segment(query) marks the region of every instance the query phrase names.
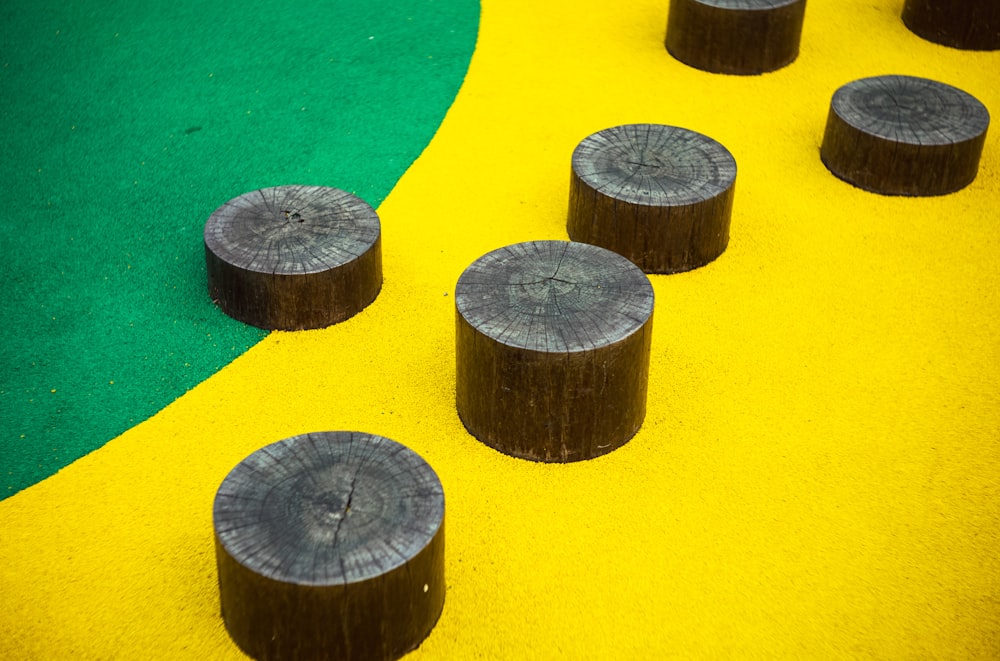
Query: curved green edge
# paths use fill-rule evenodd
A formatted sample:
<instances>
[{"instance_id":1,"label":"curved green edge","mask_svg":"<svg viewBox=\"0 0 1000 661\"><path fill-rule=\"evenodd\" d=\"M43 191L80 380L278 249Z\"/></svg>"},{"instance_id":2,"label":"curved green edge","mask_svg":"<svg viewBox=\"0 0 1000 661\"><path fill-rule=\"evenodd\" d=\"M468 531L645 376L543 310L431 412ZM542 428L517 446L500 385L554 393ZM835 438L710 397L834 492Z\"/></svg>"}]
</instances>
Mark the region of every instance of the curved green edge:
<instances>
[{"instance_id":1,"label":"curved green edge","mask_svg":"<svg viewBox=\"0 0 1000 661\"><path fill-rule=\"evenodd\" d=\"M243 0L75 3L58 0L11 0L0 9L0 93L3 130L0 169L5 204L0 223L4 328L0 351L0 473L4 479L0 500L39 481L151 416L259 341L266 333L231 320L213 306L206 293L202 230L208 215L227 199L260 187L292 183L328 185L350 190L377 207L431 139L461 85L475 45L480 10L476 0L305 0L295 3Z\"/></svg>"}]
</instances>

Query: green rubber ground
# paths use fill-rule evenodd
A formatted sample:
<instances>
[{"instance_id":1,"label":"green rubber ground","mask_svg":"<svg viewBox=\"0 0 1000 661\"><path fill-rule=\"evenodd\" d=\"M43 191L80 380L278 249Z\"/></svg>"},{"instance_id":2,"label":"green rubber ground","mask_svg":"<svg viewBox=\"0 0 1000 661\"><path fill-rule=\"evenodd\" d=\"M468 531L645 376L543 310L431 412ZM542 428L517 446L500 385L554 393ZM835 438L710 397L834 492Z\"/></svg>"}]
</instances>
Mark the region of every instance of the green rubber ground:
<instances>
[{"instance_id":1,"label":"green rubber ground","mask_svg":"<svg viewBox=\"0 0 1000 661\"><path fill-rule=\"evenodd\" d=\"M238 356L266 334L225 317L207 298L201 232L209 214L228 199L260 187L296 183L333 186L351 191L377 207L432 137L463 80L475 42L479 7L475 1L394 0L293 2L213 0L70 2L63 0L7 0L0 7L0 154L3 213L0 217L0 297L4 322L0 347L0 500L48 476L150 416Z\"/></svg>"}]
</instances>

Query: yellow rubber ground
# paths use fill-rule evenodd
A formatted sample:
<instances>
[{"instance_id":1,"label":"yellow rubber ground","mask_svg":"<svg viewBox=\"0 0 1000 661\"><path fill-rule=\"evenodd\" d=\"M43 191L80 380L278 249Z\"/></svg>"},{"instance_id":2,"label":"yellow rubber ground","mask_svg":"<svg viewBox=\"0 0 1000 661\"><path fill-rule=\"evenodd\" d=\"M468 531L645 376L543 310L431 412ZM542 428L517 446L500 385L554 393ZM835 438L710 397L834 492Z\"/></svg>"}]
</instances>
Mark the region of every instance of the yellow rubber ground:
<instances>
[{"instance_id":1,"label":"yellow rubber ground","mask_svg":"<svg viewBox=\"0 0 1000 661\"><path fill-rule=\"evenodd\" d=\"M781 71L758 77L717 76L685 67L663 50L667 2L483 0L480 37L465 84L436 137L382 205L385 283L377 302L348 322L320 331L274 334L157 415L53 477L0 503L0 657L7 659L240 659L219 618L210 508L215 491L232 466L266 443L309 430L358 430L387 436L416 450L436 469L446 490L448 595L442 619L412 659L881 658L996 658L1000 653L1000 269L1000 127L990 129L977 181L955 195L917 199L883 197L855 189L832 176L819 161L819 149L831 95L838 86L869 75L896 73L934 78L970 92L1000 116L1000 53L962 52L923 42L900 23L902 0L809 0L799 60ZM631 443L603 458L573 465L539 465L502 456L465 433L454 408L454 285L463 268L489 250L521 240L564 239L571 152L579 140L597 130L632 121L673 124L708 134L731 149L739 166L730 247L715 263L687 274L653 277L656 305L647 419Z\"/></svg>"}]
</instances>

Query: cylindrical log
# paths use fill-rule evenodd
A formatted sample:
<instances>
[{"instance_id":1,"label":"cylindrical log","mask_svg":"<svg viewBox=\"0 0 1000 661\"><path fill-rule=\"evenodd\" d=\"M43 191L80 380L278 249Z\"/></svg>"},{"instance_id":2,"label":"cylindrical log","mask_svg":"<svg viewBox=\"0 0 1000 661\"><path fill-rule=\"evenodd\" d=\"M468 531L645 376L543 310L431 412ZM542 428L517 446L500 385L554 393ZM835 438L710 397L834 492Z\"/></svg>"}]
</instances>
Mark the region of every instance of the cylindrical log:
<instances>
[{"instance_id":1,"label":"cylindrical log","mask_svg":"<svg viewBox=\"0 0 1000 661\"><path fill-rule=\"evenodd\" d=\"M319 659L394 660L418 646L431 630L442 612L445 596L444 565L444 494L434 470L413 451L384 437L354 432L319 432L285 439L256 451L235 467L222 482L214 502L214 524L222 618L230 635L243 651L255 659Z\"/></svg>"},{"instance_id":2,"label":"cylindrical log","mask_svg":"<svg viewBox=\"0 0 1000 661\"><path fill-rule=\"evenodd\" d=\"M931 42L960 49L973 50L1000 50L1000 2L996 0L906 0L902 13L902 22L915 34Z\"/></svg>"},{"instance_id":3,"label":"cylindrical log","mask_svg":"<svg viewBox=\"0 0 1000 661\"><path fill-rule=\"evenodd\" d=\"M569 462L593 458L619 448L636 434L645 416L654 293L648 278L626 258L597 246L565 241L537 241L507 246L488 253L469 266L458 280L455 295L457 315L457 410L468 432L490 447L516 457L545 462Z\"/></svg>"},{"instance_id":4,"label":"cylindrical log","mask_svg":"<svg viewBox=\"0 0 1000 661\"><path fill-rule=\"evenodd\" d=\"M736 174L736 160L723 145L704 135L682 128L651 124L614 126L594 134L582 140L573 152L567 227L570 239L604 247L625 256L647 273L675 273L703 266L720 256L728 244Z\"/></svg>"},{"instance_id":5,"label":"cylindrical log","mask_svg":"<svg viewBox=\"0 0 1000 661\"><path fill-rule=\"evenodd\" d=\"M798 55L806 2L802 0L671 0L670 4L665 44L669 53L681 62L698 69L715 73L747 75L764 73L784 67L794 61Z\"/></svg>"},{"instance_id":6,"label":"cylindrical log","mask_svg":"<svg viewBox=\"0 0 1000 661\"><path fill-rule=\"evenodd\" d=\"M351 194L335 188L314 186L279 186L246 193L224 204L209 217L204 232L209 295L226 314L248 324L266 329L297 330L327 327L355 315L375 299L382 285L380 220L369 204Z\"/></svg>"},{"instance_id":7,"label":"cylindrical log","mask_svg":"<svg viewBox=\"0 0 1000 661\"><path fill-rule=\"evenodd\" d=\"M927 196L951 193L964 187L975 180L989 122L989 113L984 105L966 92L940 82L909 76L887 75L857 80L841 87L833 95L820 153L823 163L836 176L860 188L877 193L893 195Z\"/></svg>"}]
</instances>

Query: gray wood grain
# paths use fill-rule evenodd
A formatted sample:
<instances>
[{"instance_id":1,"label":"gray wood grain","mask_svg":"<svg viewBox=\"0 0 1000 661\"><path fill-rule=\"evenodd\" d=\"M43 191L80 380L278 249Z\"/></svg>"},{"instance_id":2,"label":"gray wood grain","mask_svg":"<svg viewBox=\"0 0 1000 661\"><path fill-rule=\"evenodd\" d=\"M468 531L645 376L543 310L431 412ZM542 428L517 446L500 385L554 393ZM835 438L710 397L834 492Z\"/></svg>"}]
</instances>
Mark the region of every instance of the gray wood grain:
<instances>
[{"instance_id":1,"label":"gray wood grain","mask_svg":"<svg viewBox=\"0 0 1000 661\"><path fill-rule=\"evenodd\" d=\"M983 104L964 91L940 82L912 76L888 75L860 79L843 85L833 94L820 153L822 161L834 175L858 187L879 194L922 196L952 193L971 183L976 178L989 122L989 113Z\"/></svg>"},{"instance_id":2,"label":"gray wood grain","mask_svg":"<svg viewBox=\"0 0 1000 661\"><path fill-rule=\"evenodd\" d=\"M655 206L671 206L693 204L716 196L731 188L736 176L736 162L728 150L716 141L702 134L679 127L651 124L632 124L612 127L593 134L581 141L573 152L572 167L577 176L592 189L604 195L627 203Z\"/></svg>"},{"instance_id":3,"label":"gray wood grain","mask_svg":"<svg viewBox=\"0 0 1000 661\"><path fill-rule=\"evenodd\" d=\"M670 0L666 36L664 42L667 51L676 59L690 66L709 72L739 75L755 75L777 70L793 62L798 55L806 4L805 0Z\"/></svg>"},{"instance_id":4,"label":"gray wood grain","mask_svg":"<svg viewBox=\"0 0 1000 661\"><path fill-rule=\"evenodd\" d=\"M902 21L912 32L929 41L950 47L969 50L1000 50L1000 3L996 0L906 0L902 13Z\"/></svg>"},{"instance_id":5,"label":"gray wood grain","mask_svg":"<svg viewBox=\"0 0 1000 661\"><path fill-rule=\"evenodd\" d=\"M361 433L328 432L301 435L264 447L241 461L224 480L214 502L215 527L220 543L231 556L245 566L273 580L306 585L326 585L352 583L372 579L409 561L432 540L443 522L444 494L437 476L426 462L407 448L384 437Z\"/></svg>"},{"instance_id":6,"label":"gray wood grain","mask_svg":"<svg viewBox=\"0 0 1000 661\"><path fill-rule=\"evenodd\" d=\"M250 192L228 201L211 215L206 224L204 235L206 245L220 258L236 267L264 274L300 274L321 272L337 267L359 257L370 249L379 237L380 227L378 216L368 204L350 193L335 188L315 186L279 186Z\"/></svg>"},{"instance_id":7,"label":"gray wood grain","mask_svg":"<svg viewBox=\"0 0 1000 661\"><path fill-rule=\"evenodd\" d=\"M617 342L640 328L652 314L654 294L648 279L636 266L621 256L596 246L564 241L534 241L500 248L478 259L464 271L457 283L455 297L458 312L477 330L491 339L510 346L542 352L566 352L591 350Z\"/></svg>"},{"instance_id":8,"label":"gray wood grain","mask_svg":"<svg viewBox=\"0 0 1000 661\"><path fill-rule=\"evenodd\" d=\"M503 247L478 259L463 272L456 286L456 404L459 416L469 432L485 444L507 454L534 461L567 462L590 459L612 451L627 442L641 426L645 414L654 296L652 286L640 269L620 255L592 245L562 241L535 241Z\"/></svg>"},{"instance_id":9,"label":"gray wood grain","mask_svg":"<svg viewBox=\"0 0 1000 661\"><path fill-rule=\"evenodd\" d=\"M752 11L757 10L766 10L796 4L801 0L693 0L699 4L724 9L735 9Z\"/></svg>"},{"instance_id":10,"label":"gray wood grain","mask_svg":"<svg viewBox=\"0 0 1000 661\"><path fill-rule=\"evenodd\" d=\"M831 103L832 110L845 122L856 129L891 142L918 145L940 145L953 144L974 138L985 132L989 123L989 113L984 105L966 92L952 86L929 79L899 75L886 75L856 80L841 87L834 93Z\"/></svg>"}]
</instances>

